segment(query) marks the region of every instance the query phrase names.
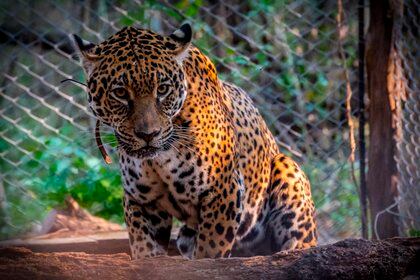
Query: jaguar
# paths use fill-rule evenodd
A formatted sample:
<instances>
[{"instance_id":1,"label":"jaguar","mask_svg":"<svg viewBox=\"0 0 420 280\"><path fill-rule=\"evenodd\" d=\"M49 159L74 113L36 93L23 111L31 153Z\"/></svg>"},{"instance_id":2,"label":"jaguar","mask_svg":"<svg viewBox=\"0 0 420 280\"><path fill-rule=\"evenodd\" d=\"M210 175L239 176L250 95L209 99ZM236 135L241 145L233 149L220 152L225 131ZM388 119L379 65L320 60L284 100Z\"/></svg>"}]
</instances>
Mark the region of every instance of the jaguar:
<instances>
[{"instance_id":1,"label":"jaguar","mask_svg":"<svg viewBox=\"0 0 420 280\"><path fill-rule=\"evenodd\" d=\"M281 251L308 248L317 244L315 211L308 179L295 161L280 152L275 140L259 112L246 92L233 84L221 80L212 61L192 43L192 30L190 24L186 23L169 35L161 35L149 30L127 26L100 44L92 44L73 34L74 44L87 77L88 103L91 110L98 120L113 129L118 143L118 156L124 191L123 204L131 251L133 259L167 254L174 217L183 224L176 240L176 245L182 256L192 259L240 256L266 255Z\"/></svg>"}]
</instances>

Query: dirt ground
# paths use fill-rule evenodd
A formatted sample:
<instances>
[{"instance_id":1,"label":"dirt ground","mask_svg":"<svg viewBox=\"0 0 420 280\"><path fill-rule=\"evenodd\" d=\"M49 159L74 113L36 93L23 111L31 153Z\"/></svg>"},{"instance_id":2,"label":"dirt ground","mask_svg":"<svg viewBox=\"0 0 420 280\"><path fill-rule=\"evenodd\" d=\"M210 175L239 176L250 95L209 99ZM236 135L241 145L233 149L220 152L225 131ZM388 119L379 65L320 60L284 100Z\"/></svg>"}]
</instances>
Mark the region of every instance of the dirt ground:
<instances>
[{"instance_id":1,"label":"dirt ground","mask_svg":"<svg viewBox=\"0 0 420 280\"><path fill-rule=\"evenodd\" d=\"M114 254L110 255L100 254L72 253L35 253L25 248L6 248L0 249L0 279L151 279L292 279L416 279L420 279L420 237L409 239L391 239L384 241L373 241L350 239L338 242L334 244L300 251L248 258L186 260L179 257L168 257L164 256L134 261L126 254Z\"/></svg>"},{"instance_id":2,"label":"dirt ground","mask_svg":"<svg viewBox=\"0 0 420 280\"><path fill-rule=\"evenodd\" d=\"M20 243L0 243L0 279L161 279L312 279L402 279L409 280L420 279L420 238L399 238L382 241L370 241L358 239L348 239L333 244L310 249L277 254L270 256L261 256L246 258L187 260L177 256L164 256L133 261L128 254L119 252L129 252L127 236L115 237L125 233L120 226L92 216L84 210L73 200L69 197L66 209L52 211L43 224L43 235L32 238L33 243L24 240ZM170 255L177 255L176 249L171 242ZM102 233L108 238L101 238Z\"/></svg>"}]
</instances>

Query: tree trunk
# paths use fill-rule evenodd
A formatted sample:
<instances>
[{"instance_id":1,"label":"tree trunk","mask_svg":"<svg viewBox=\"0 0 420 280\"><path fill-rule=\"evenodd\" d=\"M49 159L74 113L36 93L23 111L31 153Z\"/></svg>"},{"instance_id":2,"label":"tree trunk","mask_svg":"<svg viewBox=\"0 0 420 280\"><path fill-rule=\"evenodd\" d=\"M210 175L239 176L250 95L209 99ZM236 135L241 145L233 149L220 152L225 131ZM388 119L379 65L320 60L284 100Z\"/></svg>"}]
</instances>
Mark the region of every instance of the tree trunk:
<instances>
[{"instance_id":1,"label":"tree trunk","mask_svg":"<svg viewBox=\"0 0 420 280\"><path fill-rule=\"evenodd\" d=\"M393 14L389 1L375 0L370 0L370 21L367 39L366 57L367 77L367 82L369 98L369 135L368 166L367 185L370 211L373 233L373 238L386 238L399 235L395 217L391 214L387 212L381 212L392 205L397 194L397 172L396 163L394 157L396 150L396 145L393 138L394 134L394 129L392 123L392 113L390 103L390 93L387 87L387 74L389 67L390 59L390 55L392 48Z\"/></svg>"}]
</instances>

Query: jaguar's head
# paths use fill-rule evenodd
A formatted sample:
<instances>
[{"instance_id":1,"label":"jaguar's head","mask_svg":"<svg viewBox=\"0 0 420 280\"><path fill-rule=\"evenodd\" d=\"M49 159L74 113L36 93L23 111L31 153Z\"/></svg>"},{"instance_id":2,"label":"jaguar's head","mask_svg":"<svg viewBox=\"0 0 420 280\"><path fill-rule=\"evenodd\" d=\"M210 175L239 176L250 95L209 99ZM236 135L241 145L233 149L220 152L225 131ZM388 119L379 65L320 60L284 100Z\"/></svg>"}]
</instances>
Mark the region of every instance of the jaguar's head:
<instances>
[{"instance_id":1,"label":"jaguar's head","mask_svg":"<svg viewBox=\"0 0 420 280\"><path fill-rule=\"evenodd\" d=\"M85 41L73 34L73 38L87 76L89 106L97 118L114 129L119 145L127 154L141 158L149 158L157 156L161 151L169 149L174 128L173 119L180 111L187 96L186 80L182 65L183 59L187 56L192 34L190 24L185 24L168 36L162 36L148 30L138 29L132 27L124 28L103 42L97 45Z\"/></svg>"}]
</instances>

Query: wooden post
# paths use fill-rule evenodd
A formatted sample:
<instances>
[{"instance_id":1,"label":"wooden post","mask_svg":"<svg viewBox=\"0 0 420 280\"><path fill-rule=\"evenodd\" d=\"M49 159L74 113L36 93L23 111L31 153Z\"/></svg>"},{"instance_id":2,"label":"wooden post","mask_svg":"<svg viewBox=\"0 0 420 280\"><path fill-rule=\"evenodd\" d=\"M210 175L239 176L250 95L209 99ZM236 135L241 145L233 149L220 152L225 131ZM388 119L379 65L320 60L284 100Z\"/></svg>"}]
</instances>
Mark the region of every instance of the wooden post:
<instances>
[{"instance_id":1,"label":"wooden post","mask_svg":"<svg viewBox=\"0 0 420 280\"><path fill-rule=\"evenodd\" d=\"M359 115L359 129L358 127L359 135L359 151L360 173L360 191L359 195L361 218L361 232L364 239L369 239L369 233L367 201L366 170L366 151L365 128L366 121L365 114L365 42L365 0L358 0L358 55L359 59L358 70L358 93Z\"/></svg>"},{"instance_id":2,"label":"wooden post","mask_svg":"<svg viewBox=\"0 0 420 280\"><path fill-rule=\"evenodd\" d=\"M368 112L369 134L368 163L367 187L373 234L373 238L386 238L398 235L398 228L396 222L396 217L386 212L381 214L378 219L375 228L375 219L378 213L384 210L393 204L397 195L397 169L394 157L396 150L396 144L393 138L394 134L394 129L392 123L392 113L390 103L390 93L387 87L387 75L389 67L389 63L392 63L390 56L392 49L392 36L394 20L390 2L387 0L370 0L370 20L367 38L366 55L367 87L369 98Z\"/></svg>"}]
</instances>

